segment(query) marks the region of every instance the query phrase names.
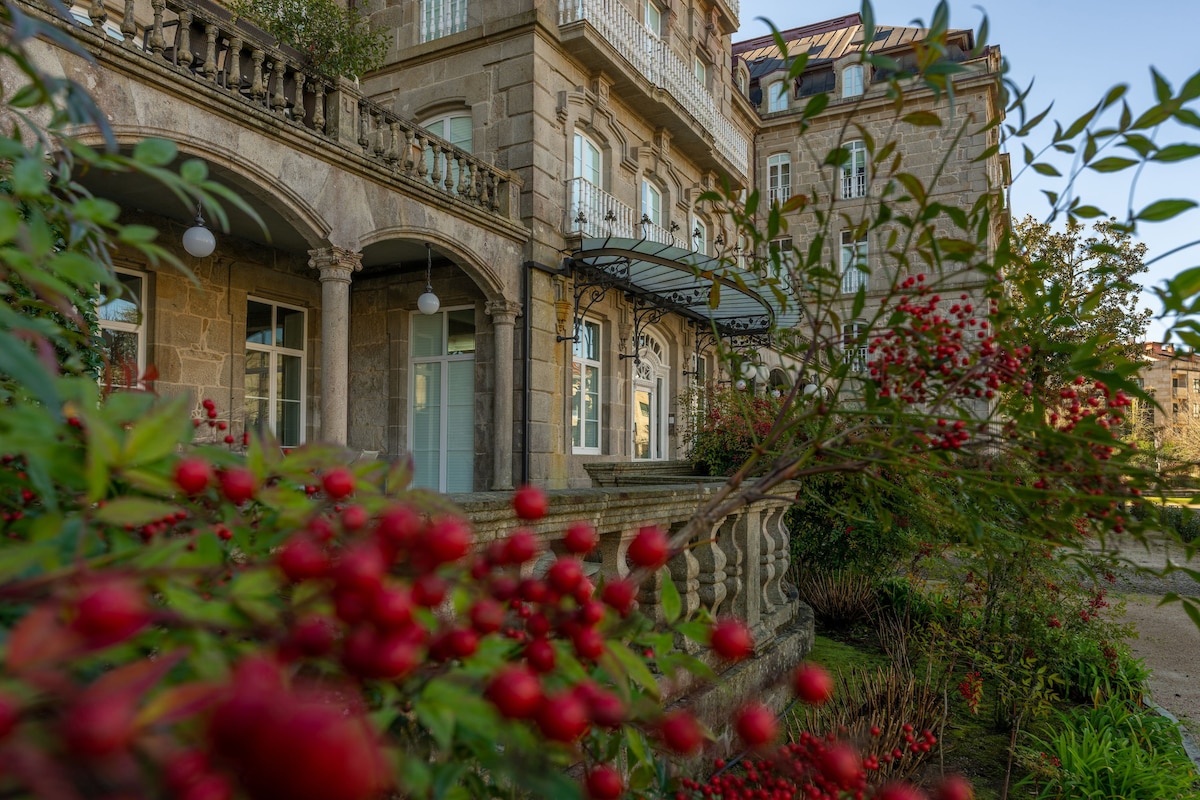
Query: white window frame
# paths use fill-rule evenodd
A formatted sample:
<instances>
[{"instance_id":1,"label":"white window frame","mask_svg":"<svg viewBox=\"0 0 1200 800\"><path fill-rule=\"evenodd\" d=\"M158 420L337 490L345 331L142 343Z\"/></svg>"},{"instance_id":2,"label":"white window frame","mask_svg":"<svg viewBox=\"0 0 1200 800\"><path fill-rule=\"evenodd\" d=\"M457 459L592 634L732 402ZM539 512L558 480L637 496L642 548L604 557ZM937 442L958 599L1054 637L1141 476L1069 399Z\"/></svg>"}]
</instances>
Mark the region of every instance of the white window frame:
<instances>
[{"instance_id":1,"label":"white window frame","mask_svg":"<svg viewBox=\"0 0 1200 800\"><path fill-rule=\"evenodd\" d=\"M629 436L631 460L636 462L665 460L669 457L670 441L668 401L671 391L670 377L671 371L666 359L666 351L662 344L662 339L655 332L642 333L639 348L640 359L633 359L630 385L629 406L630 417ZM651 454L645 458L635 457L636 443L633 417L637 414L636 397L641 387L649 387L655 402L650 410L652 417L650 442ZM649 373L648 377L639 375L640 370Z\"/></svg>"},{"instance_id":2,"label":"white window frame","mask_svg":"<svg viewBox=\"0 0 1200 800\"><path fill-rule=\"evenodd\" d=\"M302 307L249 294L247 298L247 307L252 302L270 306L272 310L272 336L276 329L275 318L275 309L282 308L300 312L302 316L301 326L303 333L303 347L299 349L290 348L275 344L265 345L250 342L244 332L244 344L247 351L265 352L269 354L268 367L268 375L273 377L276 373L278 365L277 360L280 356L300 357L300 388L299 407L300 411L299 440L293 444L279 443L284 447L292 447L302 445L306 441L308 392L307 347L309 342L307 309ZM268 427L273 437L279 440L278 430L276 382L269 379L268 412ZM243 378L243 408L245 399L249 396Z\"/></svg>"},{"instance_id":3,"label":"white window frame","mask_svg":"<svg viewBox=\"0 0 1200 800\"><path fill-rule=\"evenodd\" d=\"M843 68L841 76L842 89L841 98L847 98L860 96L864 94L864 69L862 64L854 64Z\"/></svg>"},{"instance_id":4,"label":"white window frame","mask_svg":"<svg viewBox=\"0 0 1200 800\"><path fill-rule=\"evenodd\" d=\"M707 91L709 87L709 68L707 63L698 55L694 55L694 60L693 69L696 78L703 88Z\"/></svg>"},{"instance_id":5,"label":"white window frame","mask_svg":"<svg viewBox=\"0 0 1200 800\"><path fill-rule=\"evenodd\" d=\"M691 239L692 250L697 253L704 255L708 255L708 227L706 222L698 216L694 215L692 220Z\"/></svg>"},{"instance_id":6,"label":"white window frame","mask_svg":"<svg viewBox=\"0 0 1200 800\"><path fill-rule=\"evenodd\" d=\"M147 273L130 269L115 267L113 272L137 278L141 281L141 295L136 299L135 303L139 311L139 319L136 324L119 320L107 320L103 318L102 305L97 306L98 325L103 330L110 330L115 332L135 334L137 341L136 349L137 373L131 386L113 382L112 365L108 364L108 374L101 377L105 384L115 389L142 388L144 385L142 379L145 374L147 361L146 328L147 305L146 300L149 278ZM119 298L106 298L107 301Z\"/></svg>"},{"instance_id":7,"label":"white window frame","mask_svg":"<svg viewBox=\"0 0 1200 800\"><path fill-rule=\"evenodd\" d=\"M420 31L420 41L423 43L447 36L465 30L467 26L469 0L421 0Z\"/></svg>"},{"instance_id":8,"label":"white window frame","mask_svg":"<svg viewBox=\"0 0 1200 800\"><path fill-rule=\"evenodd\" d=\"M663 34L663 10L652 0L644 0L643 23L652 36L656 38L661 38Z\"/></svg>"},{"instance_id":9,"label":"white window frame","mask_svg":"<svg viewBox=\"0 0 1200 800\"><path fill-rule=\"evenodd\" d=\"M866 267L868 260L868 243L866 237L854 241L852 231L842 231L841 236L841 253L840 257L841 275L841 292L847 294L854 294L866 286L868 278Z\"/></svg>"},{"instance_id":10,"label":"white window frame","mask_svg":"<svg viewBox=\"0 0 1200 800\"><path fill-rule=\"evenodd\" d=\"M859 374L866 373L868 368L869 346L867 341L868 325L864 320L854 320L842 325L842 345L844 362L848 365L851 372Z\"/></svg>"},{"instance_id":11,"label":"white window frame","mask_svg":"<svg viewBox=\"0 0 1200 800\"><path fill-rule=\"evenodd\" d=\"M599 321L585 318L581 320L578 335L579 341L573 343L573 367L578 365L580 380L580 395L572 390L571 424L572 450L573 454L602 454L603 356L603 324ZM596 401L594 406L596 413L595 420L584 419L583 388L586 384L585 376L589 370L594 370L596 377ZM589 327L594 331L597 359L589 358L584 347L585 337L585 329ZM592 421L595 425L596 435L596 445L592 447L585 444L586 440L587 427ZM578 417L574 414L578 401Z\"/></svg>"},{"instance_id":12,"label":"white window frame","mask_svg":"<svg viewBox=\"0 0 1200 800\"><path fill-rule=\"evenodd\" d=\"M786 111L788 107L788 100L787 81L781 79L770 83L767 88L767 113L772 113Z\"/></svg>"},{"instance_id":13,"label":"white window frame","mask_svg":"<svg viewBox=\"0 0 1200 800\"><path fill-rule=\"evenodd\" d=\"M777 203L781 205L790 198L790 153L773 153L767 160L768 190L768 201L772 204Z\"/></svg>"},{"instance_id":14,"label":"white window frame","mask_svg":"<svg viewBox=\"0 0 1200 800\"><path fill-rule=\"evenodd\" d=\"M641 214L638 222L644 217L649 219L650 224L660 229L665 227L662 210L663 200L663 193L654 183L647 179L643 179L641 195Z\"/></svg>"},{"instance_id":15,"label":"white window frame","mask_svg":"<svg viewBox=\"0 0 1200 800\"><path fill-rule=\"evenodd\" d=\"M768 255L772 257L775 253L779 253L779 261L781 270L786 272L790 270L794 263L795 256L793 240L791 236L785 236L768 241ZM767 266L773 269L773 262Z\"/></svg>"},{"instance_id":16,"label":"white window frame","mask_svg":"<svg viewBox=\"0 0 1200 800\"><path fill-rule=\"evenodd\" d=\"M842 165L842 199L855 199L865 197L867 193L867 154L864 140L854 140L843 145L849 154L849 159Z\"/></svg>"}]
</instances>

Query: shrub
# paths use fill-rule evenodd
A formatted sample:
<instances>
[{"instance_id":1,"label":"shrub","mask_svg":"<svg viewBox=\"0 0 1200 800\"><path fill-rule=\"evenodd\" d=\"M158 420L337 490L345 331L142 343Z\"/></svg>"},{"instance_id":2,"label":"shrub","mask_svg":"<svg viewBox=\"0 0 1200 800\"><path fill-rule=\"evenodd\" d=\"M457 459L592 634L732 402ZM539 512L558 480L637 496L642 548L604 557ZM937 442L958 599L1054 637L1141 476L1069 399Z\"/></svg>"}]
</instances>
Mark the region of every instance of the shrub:
<instances>
[{"instance_id":1,"label":"shrub","mask_svg":"<svg viewBox=\"0 0 1200 800\"><path fill-rule=\"evenodd\" d=\"M282 43L297 49L308 58L312 66L327 75L355 78L383 65L391 35L386 30L371 27L355 4L342 5L333 0L234 0L228 5L233 13L248 18Z\"/></svg>"}]
</instances>

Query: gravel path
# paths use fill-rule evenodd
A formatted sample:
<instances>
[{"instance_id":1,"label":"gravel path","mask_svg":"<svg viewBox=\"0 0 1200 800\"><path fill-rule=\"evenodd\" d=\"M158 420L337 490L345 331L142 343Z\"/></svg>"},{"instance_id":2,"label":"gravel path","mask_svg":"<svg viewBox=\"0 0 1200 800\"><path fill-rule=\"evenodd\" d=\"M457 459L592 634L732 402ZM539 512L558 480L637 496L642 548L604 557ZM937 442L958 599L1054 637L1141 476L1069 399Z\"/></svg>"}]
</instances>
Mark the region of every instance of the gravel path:
<instances>
[{"instance_id":1,"label":"gravel path","mask_svg":"<svg viewBox=\"0 0 1200 800\"><path fill-rule=\"evenodd\" d=\"M1200 586L1183 573L1175 573L1165 578L1149 576L1127 569L1119 577L1116 589L1126 599L1126 620L1136 627L1139 637L1131 642L1134 655L1144 660L1153 672L1148 682L1153 701L1182 722L1192 736L1184 739L1193 760L1200 764L1200 750L1195 741L1200 731L1200 631L1177 602L1159 606L1162 596L1169 592L1192 596L1200 595ZM1124 543L1120 551L1122 558L1136 565L1161 570L1171 558L1176 565L1186 563L1181 549L1163 540L1151 540L1149 548L1135 542ZM1200 569L1199 554L1189 566Z\"/></svg>"}]
</instances>

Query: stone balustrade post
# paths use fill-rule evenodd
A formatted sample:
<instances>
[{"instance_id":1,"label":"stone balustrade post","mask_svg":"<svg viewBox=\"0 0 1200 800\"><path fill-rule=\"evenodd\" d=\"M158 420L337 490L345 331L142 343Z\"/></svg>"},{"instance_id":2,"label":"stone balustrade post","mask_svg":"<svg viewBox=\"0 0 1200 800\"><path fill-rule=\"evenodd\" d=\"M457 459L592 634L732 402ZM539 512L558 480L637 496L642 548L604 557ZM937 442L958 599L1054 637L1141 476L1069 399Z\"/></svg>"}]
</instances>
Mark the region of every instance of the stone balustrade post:
<instances>
[{"instance_id":1,"label":"stone balustrade post","mask_svg":"<svg viewBox=\"0 0 1200 800\"><path fill-rule=\"evenodd\" d=\"M513 489L512 467L513 455L514 337L515 318L522 312L520 304L502 299L487 302L485 309L492 319L494 343L493 422L493 470L492 489L501 491Z\"/></svg>"},{"instance_id":2,"label":"stone balustrade post","mask_svg":"<svg viewBox=\"0 0 1200 800\"><path fill-rule=\"evenodd\" d=\"M319 270L322 293L321 326L321 414L320 437L325 441L345 446L348 436L348 405L350 298L351 275L361 269L362 254L334 247L309 251L311 268Z\"/></svg>"},{"instance_id":3,"label":"stone balustrade post","mask_svg":"<svg viewBox=\"0 0 1200 800\"><path fill-rule=\"evenodd\" d=\"M360 120L359 101L362 95L354 83L344 78L340 78L335 87L325 96L324 125L326 134L340 143L353 147L361 147L360 138Z\"/></svg>"},{"instance_id":4,"label":"stone balustrade post","mask_svg":"<svg viewBox=\"0 0 1200 800\"><path fill-rule=\"evenodd\" d=\"M727 584L729 577L726 571L727 557L717 542L719 531L707 531L707 538L699 542L693 551L699 568L698 581L698 594L701 605L716 617L720 614L720 607L727 597L729 591Z\"/></svg>"}]
</instances>

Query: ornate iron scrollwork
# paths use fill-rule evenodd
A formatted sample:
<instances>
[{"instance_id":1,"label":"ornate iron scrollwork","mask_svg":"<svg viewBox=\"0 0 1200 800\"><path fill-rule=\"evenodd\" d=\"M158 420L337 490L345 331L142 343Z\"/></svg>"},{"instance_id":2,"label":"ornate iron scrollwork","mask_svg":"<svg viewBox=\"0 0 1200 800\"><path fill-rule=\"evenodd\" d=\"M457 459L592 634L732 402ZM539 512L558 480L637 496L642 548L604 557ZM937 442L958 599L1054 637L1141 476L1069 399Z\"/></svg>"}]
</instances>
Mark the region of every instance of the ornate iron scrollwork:
<instances>
[{"instance_id":1,"label":"ornate iron scrollwork","mask_svg":"<svg viewBox=\"0 0 1200 800\"><path fill-rule=\"evenodd\" d=\"M663 305L655 304L642 297L632 297L633 315L634 322L632 335L633 353L619 353L619 359L633 358L635 366L641 364L641 344L642 334L646 326L656 324L668 312L669 308Z\"/></svg>"}]
</instances>

